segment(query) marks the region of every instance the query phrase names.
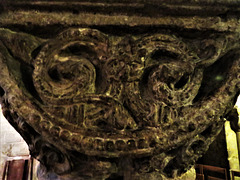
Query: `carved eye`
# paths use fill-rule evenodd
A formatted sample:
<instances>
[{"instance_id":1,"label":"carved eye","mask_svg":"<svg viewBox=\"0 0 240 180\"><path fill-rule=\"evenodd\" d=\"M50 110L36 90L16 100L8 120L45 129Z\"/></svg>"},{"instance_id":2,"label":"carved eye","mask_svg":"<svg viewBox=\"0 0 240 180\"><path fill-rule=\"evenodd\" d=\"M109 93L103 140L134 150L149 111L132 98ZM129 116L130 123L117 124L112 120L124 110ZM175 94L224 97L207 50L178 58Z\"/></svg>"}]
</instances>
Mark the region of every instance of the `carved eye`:
<instances>
[{"instance_id":1,"label":"carved eye","mask_svg":"<svg viewBox=\"0 0 240 180\"><path fill-rule=\"evenodd\" d=\"M192 103L192 101L196 95L200 86L202 78L202 69L195 69L195 65L192 59L191 54L188 49L187 44L177 37L164 34L155 34L154 36L144 37L141 48L146 50L145 70L142 76L142 80L140 83L140 88L142 97L152 101L163 102L168 105L175 105L179 106L184 105L188 105Z\"/></svg>"},{"instance_id":2,"label":"carved eye","mask_svg":"<svg viewBox=\"0 0 240 180\"><path fill-rule=\"evenodd\" d=\"M177 89L183 88L188 82L190 78L189 79L190 75L188 73L184 73L180 79L174 84L174 88Z\"/></svg>"},{"instance_id":3,"label":"carved eye","mask_svg":"<svg viewBox=\"0 0 240 180\"><path fill-rule=\"evenodd\" d=\"M34 83L37 90L42 98L49 99L53 100L55 98L62 99L62 98L66 99L67 98L74 97L83 93L93 93L95 90L95 83L96 75L95 68L91 62L87 59L82 57L77 56L73 56L63 57L57 55L53 55L56 57L52 59L35 69L34 74Z\"/></svg>"},{"instance_id":4,"label":"carved eye","mask_svg":"<svg viewBox=\"0 0 240 180\"><path fill-rule=\"evenodd\" d=\"M75 57L69 57L66 59L65 57L63 62L61 62L60 58L56 63L58 64L56 64L51 67L49 67L48 74L51 79L56 85L56 83L63 84L64 87L66 87L68 83L72 84L72 82L76 82L78 86L78 90L83 91L83 87L86 87L85 91L91 92L92 90L91 88L87 88L87 84L91 84L94 83L95 76L95 72L94 67L87 59Z\"/></svg>"},{"instance_id":5,"label":"carved eye","mask_svg":"<svg viewBox=\"0 0 240 180\"><path fill-rule=\"evenodd\" d=\"M104 53L103 50L106 49L104 39L97 31L92 31L84 29L75 29L77 30L67 31L60 34L58 38L54 40L50 40L42 49L39 53L35 60L35 67L33 75L33 79L34 85L40 96L44 101L55 104L56 103L62 103L66 100L71 100L72 98L80 96L87 93L95 93L96 70L95 66L99 65L99 57L102 57Z\"/></svg>"},{"instance_id":6,"label":"carved eye","mask_svg":"<svg viewBox=\"0 0 240 180\"><path fill-rule=\"evenodd\" d=\"M202 75L202 71L198 70L194 71L193 68L195 68L189 64L191 63L178 62L174 62L165 63L153 66L147 69L143 77L141 86L143 90L142 91L142 95L146 98L151 98L154 100L163 102L169 105L186 105L192 102L193 99L197 93L198 89L199 89Z\"/></svg>"}]
</instances>

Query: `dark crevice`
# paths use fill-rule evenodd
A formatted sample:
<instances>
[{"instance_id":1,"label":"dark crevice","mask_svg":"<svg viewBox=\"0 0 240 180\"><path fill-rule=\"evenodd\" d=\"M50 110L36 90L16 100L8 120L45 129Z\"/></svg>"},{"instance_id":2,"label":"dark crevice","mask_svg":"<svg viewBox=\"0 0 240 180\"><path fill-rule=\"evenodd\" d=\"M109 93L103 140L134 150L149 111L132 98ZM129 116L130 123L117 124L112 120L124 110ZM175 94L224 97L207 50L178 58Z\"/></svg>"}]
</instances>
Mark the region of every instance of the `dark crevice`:
<instances>
[{"instance_id":1,"label":"dark crevice","mask_svg":"<svg viewBox=\"0 0 240 180\"><path fill-rule=\"evenodd\" d=\"M107 129L105 128L108 127L108 123L106 121L102 120L97 120L96 122L96 126L101 129L103 130Z\"/></svg>"},{"instance_id":2,"label":"dark crevice","mask_svg":"<svg viewBox=\"0 0 240 180\"><path fill-rule=\"evenodd\" d=\"M167 177L172 178L173 178L177 175L178 176L179 176L183 174L187 171L187 168L183 167L185 166L184 161L183 163L180 157L183 155L178 155L180 156L177 156L171 160L169 162L166 167L165 167L163 171L167 176ZM173 171L177 171L177 174L175 174L175 172Z\"/></svg>"},{"instance_id":3,"label":"dark crevice","mask_svg":"<svg viewBox=\"0 0 240 180\"><path fill-rule=\"evenodd\" d=\"M167 155L170 156L174 156L179 152L180 152L185 148L184 145L180 145L180 146L174 148L167 152Z\"/></svg>"},{"instance_id":4,"label":"dark crevice","mask_svg":"<svg viewBox=\"0 0 240 180\"><path fill-rule=\"evenodd\" d=\"M76 44L69 46L65 49L60 52L60 55L64 56L75 55L85 57L85 58L90 57L96 57L96 52L95 54L94 50L87 46L79 44Z\"/></svg>"},{"instance_id":5,"label":"dark crevice","mask_svg":"<svg viewBox=\"0 0 240 180\"><path fill-rule=\"evenodd\" d=\"M182 152L184 151L182 150L186 148L184 146L180 146L167 152L167 155L170 156L175 156L175 158L171 159L168 163L163 170L163 171L169 178L173 178L173 176L180 175L186 172L188 170L184 167L185 165L186 161L182 159L183 157L182 153L180 155L179 152ZM197 142L199 141L196 141L192 144L194 145L190 148L193 148L193 150L197 151L198 146L195 147L195 145L199 144ZM174 173L174 171L177 171L177 174Z\"/></svg>"},{"instance_id":6,"label":"dark crevice","mask_svg":"<svg viewBox=\"0 0 240 180\"><path fill-rule=\"evenodd\" d=\"M5 93L4 89L0 86L0 97L3 97Z\"/></svg>"},{"instance_id":7,"label":"dark crevice","mask_svg":"<svg viewBox=\"0 0 240 180\"><path fill-rule=\"evenodd\" d=\"M213 125L210 125L209 127L204 130L201 134L201 135L205 137L209 137L212 133L213 127Z\"/></svg>"},{"instance_id":8,"label":"dark crevice","mask_svg":"<svg viewBox=\"0 0 240 180\"><path fill-rule=\"evenodd\" d=\"M61 80L61 76L57 69L58 68L52 68L48 70L48 74L51 79L56 82L59 82Z\"/></svg>"},{"instance_id":9,"label":"dark crevice","mask_svg":"<svg viewBox=\"0 0 240 180\"><path fill-rule=\"evenodd\" d=\"M223 34L223 33L212 30L204 31L199 31L192 29L187 29L184 31L178 31L179 34L182 38L187 40L189 44L195 43L203 39L207 39L211 38L212 33L213 34L215 35L219 35Z\"/></svg>"},{"instance_id":10,"label":"dark crevice","mask_svg":"<svg viewBox=\"0 0 240 180\"><path fill-rule=\"evenodd\" d=\"M230 121L230 125L231 129L235 132L236 132L240 131L237 129L239 129L238 120L239 115L237 110L238 109L234 108L224 117L229 121Z\"/></svg>"},{"instance_id":11,"label":"dark crevice","mask_svg":"<svg viewBox=\"0 0 240 180\"><path fill-rule=\"evenodd\" d=\"M21 73L22 77L22 81L24 85L24 86L28 92L29 93L37 100L41 103L42 103L42 101L38 93L35 88L33 81L33 76L32 78L33 70L34 70L33 66L31 66L25 63L21 63L20 68Z\"/></svg>"},{"instance_id":12,"label":"dark crevice","mask_svg":"<svg viewBox=\"0 0 240 180\"><path fill-rule=\"evenodd\" d=\"M151 58L152 59L158 61L163 60L176 59L178 58L178 54L168 51L164 49L158 49L152 53Z\"/></svg>"},{"instance_id":13,"label":"dark crevice","mask_svg":"<svg viewBox=\"0 0 240 180\"><path fill-rule=\"evenodd\" d=\"M134 114L136 113L133 113L131 109L127 104L126 102L123 102L123 106L125 110L128 110L126 111L130 114L130 118L131 116L137 123L138 119ZM130 126L126 127L126 128L130 128L128 127ZM131 127L130 129L132 129Z\"/></svg>"},{"instance_id":14,"label":"dark crevice","mask_svg":"<svg viewBox=\"0 0 240 180\"><path fill-rule=\"evenodd\" d=\"M157 143L156 142L155 140L151 140L149 146L151 147L155 147Z\"/></svg>"},{"instance_id":15,"label":"dark crevice","mask_svg":"<svg viewBox=\"0 0 240 180\"><path fill-rule=\"evenodd\" d=\"M174 86L176 89L180 89L181 88L185 85L186 85L189 79L189 75L188 74L184 74L180 79Z\"/></svg>"},{"instance_id":16,"label":"dark crevice","mask_svg":"<svg viewBox=\"0 0 240 180\"><path fill-rule=\"evenodd\" d=\"M103 68L100 66L94 64L95 69L96 73L95 88L96 86L96 94L103 93L104 93L107 91L109 84L108 86L107 79L105 77L103 72L102 71Z\"/></svg>"},{"instance_id":17,"label":"dark crevice","mask_svg":"<svg viewBox=\"0 0 240 180\"><path fill-rule=\"evenodd\" d=\"M116 174L113 174L108 178L105 180L124 180L124 177L120 175Z\"/></svg>"},{"instance_id":18,"label":"dark crevice","mask_svg":"<svg viewBox=\"0 0 240 180\"><path fill-rule=\"evenodd\" d=\"M179 159L175 158L171 160L164 169L163 172L167 174L166 175L170 178L174 177L173 176L173 171L180 168L179 166L180 166L177 162L179 161L177 160Z\"/></svg>"},{"instance_id":19,"label":"dark crevice","mask_svg":"<svg viewBox=\"0 0 240 180\"><path fill-rule=\"evenodd\" d=\"M196 125L193 123L189 123L188 127L188 131L191 132L192 132L196 129Z\"/></svg>"},{"instance_id":20,"label":"dark crevice","mask_svg":"<svg viewBox=\"0 0 240 180\"><path fill-rule=\"evenodd\" d=\"M15 57L14 54L7 44L5 44L2 40L2 42L10 55L13 57Z\"/></svg>"},{"instance_id":21,"label":"dark crevice","mask_svg":"<svg viewBox=\"0 0 240 180\"><path fill-rule=\"evenodd\" d=\"M145 69L143 74L141 78L141 80L139 84L140 93L142 97L146 97L146 98L150 97L150 94L147 89L148 85L149 76L152 71L154 67L155 66L150 66L152 67L149 67Z\"/></svg>"},{"instance_id":22,"label":"dark crevice","mask_svg":"<svg viewBox=\"0 0 240 180\"><path fill-rule=\"evenodd\" d=\"M44 42L43 44L37 47L37 48L32 51L31 56L34 60L35 59L44 45L46 44Z\"/></svg>"},{"instance_id":23,"label":"dark crevice","mask_svg":"<svg viewBox=\"0 0 240 180\"><path fill-rule=\"evenodd\" d=\"M193 103L200 101L204 98L206 98L209 96L213 96L216 91L222 86L224 85L229 75L230 68L231 68L233 63L239 55L236 56L233 51L230 51L230 52L221 58L213 64L205 69L204 72L202 83L198 93L196 97L194 98Z\"/></svg>"},{"instance_id":24,"label":"dark crevice","mask_svg":"<svg viewBox=\"0 0 240 180\"><path fill-rule=\"evenodd\" d=\"M145 69L141 79L140 87L146 87L146 86L148 82L148 78L150 74L152 71L152 69L155 67L147 67L149 68Z\"/></svg>"},{"instance_id":25,"label":"dark crevice","mask_svg":"<svg viewBox=\"0 0 240 180\"><path fill-rule=\"evenodd\" d=\"M195 39L201 36L201 37L206 36L203 34L211 34L215 33L220 34L219 32L212 30L208 30L204 31L204 32L193 29L193 30L182 29L174 25L141 25L132 27L127 25L80 25L82 26L76 25L71 25L71 28L88 28L97 29L104 33L111 35L122 36L129 34L139 35L146 34L151 34L158 33L169 34L169 32L173 34L178 36L178 35L191 39ZM55 24L46 25L44 26L32 24L30 24L27 26L19 24L12 24L2 25L2 28L7 28L12 30L16 32L23 32L31 34L38 37L46 39L47 38L52 38L54 37L65 29L66 29L66 26L59 23L55 23ZM51 31L48 30L51 29Z\"/></svg>"},{"instance_id":26,"label":"dark crevice","mask_svg":"<svg viewBox=\"0 0 240 180\"><path fill-rule=\"evenodd\" d=\"M146 25L137 25L133 27L126 25L93 25L88 27L92 28L97 29L105 33L112 35L116 35L123 36L127 34L141 35L144 34L152 34L156 33L167 34L169 35L169 33L173 35L187 37L190 39L196 39L200 37L203 33L207 35L212 34L220 34L219 32L212 30L207 30L203 32L195 29L183 29L178 27L174 25L150 25L152 26Z\"/></svg>"},{"instance_id":27,"label":"dark crevice","mask_svg":"<svg viewBox=\"0 0 240 180\"><path fill-rule=\"evenodd\" d=\"M191 144L191 149L193 150L194 154L199 154L199 150L200 152L202 148L205 144L202 140L198 140L194 142Z\"/></svg>"},{"instance_id":28,"label":"dark crevice","mask_svg":"<svg viewBox=\"0 0 240 180\"><path fill-rule=\"evenodd\" d=\"M5 10L5 9L10 10L23 10L27 11L32 10L37 10L43 12L49 13L54 12L69 12L75 14L83 13L102 14L106 14L111 15L118 14L131 16L135 15L149 17L156 17L164 15L169 16L196 16L196 15L204 17L216 15L222 16L227 13L221 9L214 9L208 6L204 7L204 14L202 9L197 10L193 9L178 7L177 9L166 6L163 6L158 4L144 3L144 7L140 4L134 6L130 6L126 4L122 4L111 6L111 4L100 5L96 5L94 1L91 5L89 1L88 4L73 4L69 3L64 5L60 4L48 5L50 4L36 4L32 3L32 4L26 2L16 3L18 4L12 3L6 4L3 6L0 5L0 9ZM235 9L234 13L238 13L240 11ZM228 12L227 15L231 15Z\"/></svg>"}]
</instances>

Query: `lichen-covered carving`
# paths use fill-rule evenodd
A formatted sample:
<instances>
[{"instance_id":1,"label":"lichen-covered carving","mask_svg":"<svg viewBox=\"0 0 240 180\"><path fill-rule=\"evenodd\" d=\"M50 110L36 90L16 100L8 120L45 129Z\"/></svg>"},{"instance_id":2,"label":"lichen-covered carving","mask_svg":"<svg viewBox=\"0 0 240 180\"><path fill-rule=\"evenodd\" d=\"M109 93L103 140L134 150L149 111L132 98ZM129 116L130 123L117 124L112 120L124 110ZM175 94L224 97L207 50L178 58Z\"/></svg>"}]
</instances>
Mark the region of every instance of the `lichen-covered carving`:
<instances>
[{"instance_id":1,"label":"lichen-covered carving","mask_svg":"<svg viewBox=\"0 0 240 180\"><path fill-rule=\"evenodd\" d=\"M224 117L232 107L240 91L240 56L239 37L233 33L226 34L209 32L202 36L194 38L178 33L155 32L135 34L127 33L123 35L108 34L96 29L86 28L69 28L50 39L39 38L28 34L16 32L5 29L0 29L0 93L5 115L26 140L29 145L31 154L40 160L46 171L54 172L64 179L112 179L119 178L146 179L150 177L154 179L160 179L176 177L187 171L206 150L221 129L224 122Z\"/></svg>"}]
</instances>

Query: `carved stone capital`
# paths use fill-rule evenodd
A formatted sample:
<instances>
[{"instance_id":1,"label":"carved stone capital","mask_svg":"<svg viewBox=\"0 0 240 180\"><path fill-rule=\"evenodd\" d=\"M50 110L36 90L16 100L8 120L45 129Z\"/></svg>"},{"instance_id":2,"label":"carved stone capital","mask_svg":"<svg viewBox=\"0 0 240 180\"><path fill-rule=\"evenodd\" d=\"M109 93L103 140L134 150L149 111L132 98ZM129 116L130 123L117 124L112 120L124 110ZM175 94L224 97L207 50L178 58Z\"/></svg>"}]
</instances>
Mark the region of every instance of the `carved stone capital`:
<instances>
[{"instance_id":1,"label":"carved stone capital","mask_svg":"<svg viewBox=\"0 0 240 180\"><path fill-rule=\"evenodd\" d=\"M1 5L3 12L0 16L0 93L4 114L9 121L25 139L28 144L32 156L41 161L40 179L76 179L154 179L177 178L191 168L199 157L203 155L222 128L225 116L232 109L240 90L240 71L239 18L239 1L203 0L191 2L181 1L167 2L152 0L148 2L137 0L133 2L111 0L97 3L78 1L71 2L59 1L10 1Z\"/></svg>"}]
</instances>

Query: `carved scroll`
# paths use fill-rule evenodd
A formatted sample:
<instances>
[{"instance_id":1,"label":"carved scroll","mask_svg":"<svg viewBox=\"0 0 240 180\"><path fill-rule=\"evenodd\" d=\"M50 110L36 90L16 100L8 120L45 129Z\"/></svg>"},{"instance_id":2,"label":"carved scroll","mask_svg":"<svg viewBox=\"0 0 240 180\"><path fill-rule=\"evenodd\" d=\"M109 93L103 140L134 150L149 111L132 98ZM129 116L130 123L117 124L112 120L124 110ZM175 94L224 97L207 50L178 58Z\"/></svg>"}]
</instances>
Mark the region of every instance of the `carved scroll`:
<instances>
[{"instance_id":1,"label":"carved scroll","mask_svg":"<svg viewBox=\"0 0 240 180\"><path fill-rule=\"evenodd\" d=\"M110 179L125 178L129 176L134 179L155 179L174 178L182 174L192 167L198 158L203 154L220 131L224 122L224 117L232 108L240 91L240 51L238 34L231 31L223 34L219 29L214 32L201 30L195 33L187 31L166 30L160 28L150 32L143 30L134 34L131 30L125 30L122 34L113 33L117 26L111 30L100 27L71 27L63 30L50 38L26 33L16 32L2 28L0 30L0 90L1 102L5 115L9 121L21 134L29 145L30 151L33 156L40 160L43 173L55 173L61 179Z\"/></svg>"}]
</instances>

